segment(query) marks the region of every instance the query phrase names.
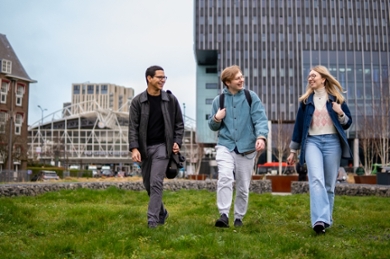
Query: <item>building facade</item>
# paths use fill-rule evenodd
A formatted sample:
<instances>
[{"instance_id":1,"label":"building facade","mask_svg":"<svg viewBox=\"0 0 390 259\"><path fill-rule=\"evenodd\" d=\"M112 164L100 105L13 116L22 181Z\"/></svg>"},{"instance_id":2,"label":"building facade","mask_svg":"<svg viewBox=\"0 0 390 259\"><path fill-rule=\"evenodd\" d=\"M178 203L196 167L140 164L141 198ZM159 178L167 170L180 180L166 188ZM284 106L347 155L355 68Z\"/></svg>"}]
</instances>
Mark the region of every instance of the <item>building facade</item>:
<instances>
[{"instance_id":1,"label":"building facade","mask_svg":"<svg viewBox=\"0 0 390 259\"><path fill-rule=\"evenodd\" d=\"M373 107L383 93L389 95L390 31L389 16L390 4L389 0L266 0L194 0L195 19L194 48L197 64L197 140L201 143L215 143L216 135L208 129L207 123L213 98L220 93L222 86L219 80L219 75L224 68L231 65L239 65L245 77L245 87L256 92L264 103L269 120L273 122L280 121L293 124L298 108L298 98L305 92L307 83L306 78L312 66L325 65L347 91L346 98L354 119L353 127L347 132L356 153L356 135L362 115L373 116Z\"/></svg>"},{"instance_id":2,"label":"building facade","mask_svg":"<svg viewBox=\"0 0 390 259\"><path fill-rule=\"evenodd\" d=\"M8 40L6 35L0 34L0 84L1 88L0 93L0 171L5 170L25 170L27 166L27 148L28 115L29 93L30 84L37 82L29 77Z\"/></svg>"},{"instance_id":3,"label":"building facade","mask_svg":"<svg viewBox=\"0 0 390 259\"><path fill-rule=\"evenodd\" d=\"M112 171L124 170L126 172L134 172L140 167L132 161L129 150L128 139L129 114L128 110L135 92L130 88L119 87L112 84L91 84L72 84L73 103L63 103L63 109L46 115L42 120L30 126L28 134L28 158L32 161L38 161L43 164L50 164L64 167L65 169L76 168L85 170L91 167L100 169L104 166L109 166ZM192 174L196 172L198 160L198 147L195 141L195 121L185 116L185 129L182 148L182 153L186 158L186 172ZM114 103L108 98L111 94L118 97ZM119 103L122 95L125 103Z\"/></svg>"},{"instance_id":4,"label":"building facade","mask_svg":"<svg viewBox=\"0 0 390 259\"><path fill-rule=\"evenodd\" d=\"M91 83L87 83L77 84L72 84L72 104L80 104L72 107L75 108L80 108L80 110L73 110L72 113L86 112L96 110L98 107L95 105L98 104L99 108L127 112L129 111L128 101L131 101L131 98L134 97L134 89L107 83Z\"/></svg>"}]
</instances>

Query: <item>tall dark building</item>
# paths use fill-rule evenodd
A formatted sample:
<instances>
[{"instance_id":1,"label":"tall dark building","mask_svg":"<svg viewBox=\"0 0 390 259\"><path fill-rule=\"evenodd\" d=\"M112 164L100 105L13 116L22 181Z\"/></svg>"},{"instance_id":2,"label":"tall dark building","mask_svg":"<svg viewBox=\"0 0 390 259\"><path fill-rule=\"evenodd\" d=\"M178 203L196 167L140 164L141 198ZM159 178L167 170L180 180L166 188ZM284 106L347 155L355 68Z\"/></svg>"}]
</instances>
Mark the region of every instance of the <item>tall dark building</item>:
<instances>
[{"instance_id":1,"label":"tall dark building","mask_svg":"<svg viewBox=\"0 0 390 259\"><path fill-rule=\"evenodd\" d=\"M282 120L286 122L294 122L298 106L298 97L304 93L307 83L306 78L311 67L320 64L326 66L347 91L346 96L348 104L354 117L354 127L347 132L352 144L358 125L360 115L372 112L370 106L379 96L382 85L387 85L387 94L389 94L390 32L389 18L390 0L205 0L194 0L195 19L194 48L197 64L197 130L199 143L215 143L215 134L208 129L207 119L211 110L211 103L222 87L218 77L225 67L236 64L240 66L245 76L245 87L256 92L264 103L268 117L272 121Z\"/></svg>"}]
</instances>

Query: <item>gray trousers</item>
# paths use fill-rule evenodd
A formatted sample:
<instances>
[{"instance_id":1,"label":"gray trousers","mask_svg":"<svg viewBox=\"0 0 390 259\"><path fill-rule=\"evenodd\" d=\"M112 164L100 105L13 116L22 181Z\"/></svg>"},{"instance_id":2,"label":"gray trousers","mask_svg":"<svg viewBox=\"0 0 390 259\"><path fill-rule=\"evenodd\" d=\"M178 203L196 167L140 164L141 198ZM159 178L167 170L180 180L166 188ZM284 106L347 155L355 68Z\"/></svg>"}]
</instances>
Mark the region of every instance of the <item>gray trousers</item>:
<instances>
[{"instance_id":1,"label":"gray trousers","mask_svg":"<svg viewBox=\"0 0 390 259\"><path fill-rule=\"evenodd\" d=\"M237 154L233 151L229 151L226 147L217 144L216 149L216 160L218 167L217 197L217 206L221 215L226 214L229 218L229 212L231 207L233 196L233 184L235 180L236 194L234 208L234 219L243 219L247 211L249 198L249 189L254 162L257 152L247 155L241 155ZM235 179L233 173L233 172L235 172Z\"/></svg>"},{"instance_id":2,"label":"gray trousers","mask_svg":"<svg viewBox=\"0 0 390 259\"><path fill-rule=\"evenodd\" d=\"M166 145L165 143L146 147L147 151L148 157L143 159L141 169L143 179L143 183L148 194L150 198L149 200L147 216L148 222L153 222L158 223L161 216L162 218L165 210L162 200L163 192L163 183L167 168L169 160L167 156Z\"/></svg>"}]
</instances>

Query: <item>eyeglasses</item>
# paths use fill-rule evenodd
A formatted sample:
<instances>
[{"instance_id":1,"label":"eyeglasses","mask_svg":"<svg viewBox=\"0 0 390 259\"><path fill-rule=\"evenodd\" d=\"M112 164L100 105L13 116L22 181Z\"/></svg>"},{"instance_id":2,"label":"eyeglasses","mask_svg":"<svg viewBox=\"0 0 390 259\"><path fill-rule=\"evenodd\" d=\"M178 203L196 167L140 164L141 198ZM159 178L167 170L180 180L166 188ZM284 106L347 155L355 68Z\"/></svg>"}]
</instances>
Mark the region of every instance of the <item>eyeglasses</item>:
<instances>
[{"instance_id":1,"label":"eyeglasses","mask_svg":"<svg viewBox=\"0 0 390 259\"><path fill-rule=\"evenodd\" d=\"M238 76L233 79L234 80L239 80L244 79L244 75L240 75L242 76Z\"/></svg>"},{"instance_id":2,"label":"eyeglasses","mask_svg":"<svg viewBox=\"0 0 390 259\"><path fill-rule=\"evenodd\" d=\"M316 79L314 78L318 75L314 74L312 74L308 76L307 79L307 80L314 79Z\"/></svg>"},{"instance_id":3,"label":"eyeglasses","mask_svg":"<svg viewBox=\"0 0 390 259\"><path fill-rule=\"evenodd\" d=\"M153 76L159 79L160 80L167 80L167 77L165 76Z\"/></svg>"}]
</instances>

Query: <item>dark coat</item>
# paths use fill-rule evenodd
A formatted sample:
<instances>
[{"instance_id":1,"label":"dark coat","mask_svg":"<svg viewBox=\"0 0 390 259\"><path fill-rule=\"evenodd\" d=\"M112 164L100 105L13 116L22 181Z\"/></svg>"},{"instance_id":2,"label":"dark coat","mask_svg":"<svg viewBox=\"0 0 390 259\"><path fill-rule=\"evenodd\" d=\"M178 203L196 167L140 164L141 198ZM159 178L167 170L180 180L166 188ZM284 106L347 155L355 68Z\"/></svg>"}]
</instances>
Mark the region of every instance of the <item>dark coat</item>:
<instances>
[{"instance_id":1,"label":"dark coat","mask_svg":"<svg viewBox=\"0 0 390 259\"><path fill-rule=\"evenodd\" d=\"M292 140L290 144L290 149L296 150L301 149L300 163L303 164L305 163L305 155L306 141L309 131L310 126L314 112L315 108L313 98L313 93L308 98L306 104L300 101L300 104L295 122ZM337 99L333 96L329 94L329 98L326 104L326 108L339 136L342 150L342 158L350 159L354 156L349 146L347 138L345 131L351 126L352 122L352 117L349 109L345 101L341 104L341 108L345 114L348 118L348 121L343 125L339 122L337 113L332 109L332 103Z\"/></svg>"},{"instance_id":2,"label":"dark coat","mask_svg":"<svg viewBox=\"0 0 390 259\"><path fill-rule=\"evenodd\" d=\"M131 103L129 115L129 125L128 138L129 148L130 152L134 148L138 149L141 155L141 159L148 157L147 156L147 131L149 118L150 108L147 96L147 90L134 97ZM173 144L176 142L181 147L184 130L184 124L180 106L176 97L170 92L161 91L161 97L162 113L164 118L165 134L165 142L167 150L167 157L171 156Z\"/></svg>"}]
</instances>

